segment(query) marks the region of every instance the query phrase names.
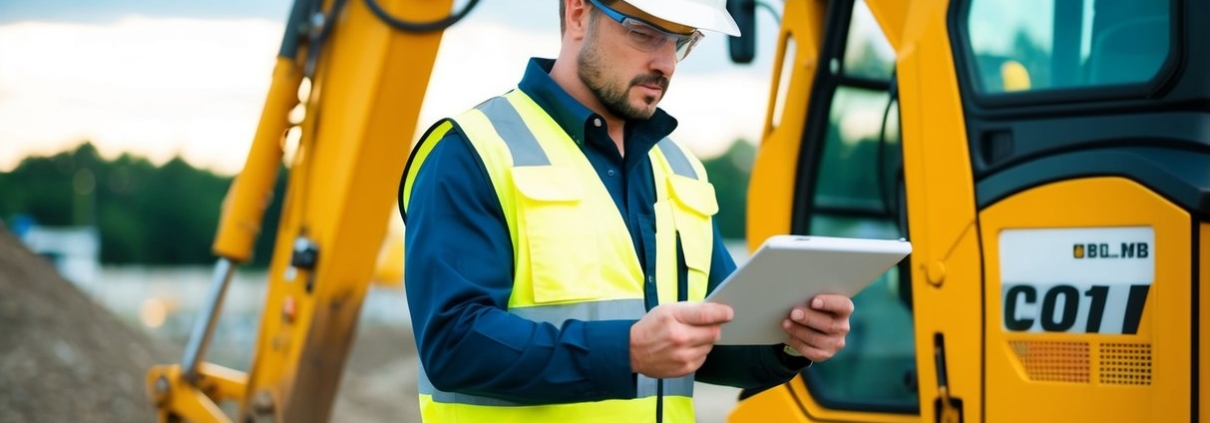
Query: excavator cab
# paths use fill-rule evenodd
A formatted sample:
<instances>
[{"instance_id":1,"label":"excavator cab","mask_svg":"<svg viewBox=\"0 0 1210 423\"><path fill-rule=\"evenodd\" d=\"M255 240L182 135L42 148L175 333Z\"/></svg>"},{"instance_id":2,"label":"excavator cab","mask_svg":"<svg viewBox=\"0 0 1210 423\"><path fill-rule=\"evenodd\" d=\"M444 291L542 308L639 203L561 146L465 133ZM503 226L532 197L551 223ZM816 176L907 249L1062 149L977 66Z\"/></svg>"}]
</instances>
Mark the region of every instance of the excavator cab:
<instances>
[{"instance_id":1,"label":"excavator cab","mask_svg":"<svg viewBox=\"0 0 1210 423\"><path fill-rule=\"evenodd\" d=\"M1210 16L1205 2L1174 0L934 0L900 1L866 0L796 1L786 1L774 65L769 112L749 191L749 246L778 233L910 239L914 246L913 256L853 299L857 306L846 348L831 360L814 365L787 384L761 392L748 392L728 419L733 422L929 422L1208 421L1207 370L1200 364L1208 334L1200 308L1207 295L1210 219L1210 122L1209 35L1197 19Z\"/></svg>"}]
</instances>

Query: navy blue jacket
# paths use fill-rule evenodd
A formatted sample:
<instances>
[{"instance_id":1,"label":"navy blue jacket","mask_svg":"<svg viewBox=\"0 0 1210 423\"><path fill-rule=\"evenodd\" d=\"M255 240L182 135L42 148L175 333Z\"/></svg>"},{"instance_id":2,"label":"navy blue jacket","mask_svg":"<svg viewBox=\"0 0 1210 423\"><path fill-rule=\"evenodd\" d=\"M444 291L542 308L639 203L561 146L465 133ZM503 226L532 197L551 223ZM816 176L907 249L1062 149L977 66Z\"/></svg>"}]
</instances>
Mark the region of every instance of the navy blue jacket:
<instances>
[{"instance_id":1,"label":"navy blue jacket","mask_svg":"<svg viewBox=\"0 0 1210 423\"><path fill-rule=\"evenodd\" d=\"M531 404L544 404L634 398L636 389L629 359L629 330L634 321L569 321L559 326L526 320L506 312L513 283L514 255L504 214L482 160L456 126L434 147L415 179L406 216L405 249L406 291L421 360L432 383L438 389ZM532 59L519 86L578 143L611 195L628 228L645 274L655 270L654 181L648 151L677 127L677 121L660 109L649 119L626 122L624 158L609 137L605 120L574 99L548 76L554 60ZM789 379L810 362L784 361L778 347L715 347L696 375L697 381L749 388L776 385ZM708 289L713 290L736 266L725 248L716 226ZM654 284L646 284L647 309L654 308L657 296ZM686 267L681 256L680 277L682 300L686 294Z\"/></svg>"}]
</instances>

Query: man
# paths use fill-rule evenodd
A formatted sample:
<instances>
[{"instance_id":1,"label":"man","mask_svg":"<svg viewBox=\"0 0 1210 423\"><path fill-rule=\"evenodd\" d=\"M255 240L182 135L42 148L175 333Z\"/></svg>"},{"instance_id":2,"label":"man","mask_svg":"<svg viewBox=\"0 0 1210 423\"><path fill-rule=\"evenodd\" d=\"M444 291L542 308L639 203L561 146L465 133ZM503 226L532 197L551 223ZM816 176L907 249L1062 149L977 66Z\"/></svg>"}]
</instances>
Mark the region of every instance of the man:
<instances>
[{"instance_id":1,"label":"man","mask_svg":"<svg viewBox=\"0 0 1210 423\"><path fill-rule=\"evenodd\" d=\"M853 302L841 296L818 296L786 317L787 344L772 346L714 347L722 325L734 316L729 306L698 302L736 268L711 219L718 207L701 163L668 137L677 121L657 107L678 64L702 36L698 28L740 35L722 0L560 0L562 47L557 60L532 59L518 88L431 128L414 151L400 184L400 204L406 220L406 288L421 360L420 389L422 416L429 422L693 421L693 380L751 388L782 384L814 361L826 360L843 347Z\"/></svg>"}]
</instances>

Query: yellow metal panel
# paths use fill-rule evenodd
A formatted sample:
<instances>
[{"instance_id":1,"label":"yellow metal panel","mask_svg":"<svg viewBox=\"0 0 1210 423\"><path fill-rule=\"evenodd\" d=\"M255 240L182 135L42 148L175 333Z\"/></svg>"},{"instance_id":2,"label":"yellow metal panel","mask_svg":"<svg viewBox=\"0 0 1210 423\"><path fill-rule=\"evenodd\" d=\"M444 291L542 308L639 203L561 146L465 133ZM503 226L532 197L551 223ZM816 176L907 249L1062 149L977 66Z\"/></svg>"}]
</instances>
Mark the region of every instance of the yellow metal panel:
<instances>
[{"instance_id":1,"label":"yellow metal panel","mask_svg":"<svg viewBox=\"0 0 1210 423\"><path fill-rule=\"evenodd\" d=\"M757 395L740 402L736 408L728 415L728 421L734 423L754 423L773 422L796 423L809 423L810 421L805 414L786 385L782 385L765 391Z\"/></svg>"},{"instance_id":2,"label":"yellow metal panel","mask_svg":"<svg viewBox=\"0 0 1210 423\"><path fill-rule=\"evenodd\" d=\"M912 3L906 13L898 55L898 63L905 176L908 204L909 228L913 244L912 267L917 363L922 421L935 421L934 400L939 394L932 336L938 332L945 336L949 389L950 395L963 401L963 413L967 421L974 421L982 415L980 400L982 396L981 363L978 352L981 347L981 309L968 305L980 303L982 270L980 249L975 228L975 200L963 112L947 25L948 0L923 0Z\"/></svg>"},{"instance_id":3,"label":"yellow metal panel","mask_svg":"<svg viewBox=\"0 0 1210 423\"><path fill-rule=\"evenodd\" d=\"M901 46L903 38L903 31L908 11L909 6L911 2L900 0L866 0L867 4L877 21L893 49L898 50Z\"/></svg>"},{"instance_id":4,"label":"yellow metal panel","mask_svg":"<svg viewBox=\"0 0 1210 423\"><path fill-rule=\"evenodd\" d=\"M768 109L762 142L758 151L750 181L748 199L747 235L749 248L754 250L770 236L789 233L798 160L810 97L822 43L826 2L822 0L791 0L785 2L785 14L779 34L779 43L771 86ZM786 91L782 117L778 126L773 127L772 120L779 89ZM787 87L780 87L784 60L793 64L788 70L792 73ZM794 43L794 57L785 57L789 43Z\"/></svg>"},{"instance_id":5,"label":"yellow metal panel","mask_svg":"<svg viewBox=\"0 0 1210 423\"><path fill-rule=\"evenodd\" d=\"M180 365L161 365L153 367L146 376L147 393L153 404L157 409L157 421L163 422L179 421L182 417L185 421L204 423L229 423L233 421L219 408L218 404L228 400L236 400L242 396L247 377L241 372L208 363L201 363L199 367L197 384L192 384L182 376Z\"/></svg>"},{"instance_id":6,"label":"yellow metal panel","mask_svg":"<svg viewBox=\"0 0 1210 423\"><path fill-rule=\"evenodd\" d=\"M244 372L209 363L200 363L199 368L199 372L205 383L202 385L207 385L205 391L213 391L213 393L207 393L219 403L229 400L240 400L245 394L245 389L247 381L247 376Z\"/></svg>"},{"instance_id":7,"label":"yellow metal panel","mask_svg":"<svg viewBox=\"0 0 1210 423\"><path fill-rule=\"evenodd\" d=\"M809 393L809 389L805 384L802 376L798 376L785 385L786 389L797 398L801 409L805 410L807 422L853 422L876 423L910 423L922 421L919 416L902 414L848 411L835 410L826 408L815 400ZM827 365L825 362L818 365ZM762 420L766 421L778 421L776 420Z\"/></svg>"},{"instance_id":8,"label":"yellow metal panel","mask_svg":"<svg viewBox=\"0 0 1210 423\"><path fill-rule=\"evenodd\" d=\"M212 249L216 255L230 259L237 263L243 263L251 259L254 242L260 232L264 214L270 202L283 154L281 139L288 127L288 112L299 103L297 92L303 76L302 68L289 58L277 57L272 81L252 143L243 168L224 199L222 217Z\"/></svg>"},{"instance_id":9,"label":"yellow metal panel","mask_svg":"<svg viewBox=\"0 0 1210 423\"><path fill-rule=\"evenodd\" d=\"M1197 358L1199 365L1200 376L1198 389L1199 395L1199 421L1204 422L1210 422L1210 363L1203 359L1210 358L1210 322L1206 317L1210 311L1210 222L1201 222L1198 249L1201 255L1198 260L1200 279L1198 283L1199 291L1199 314L1195 317L1199 325L1199 353Z\"/></svg>"},{"instance_id":10,"label":"yellow metal panel","mask_svg":"<svg viewBox=\"0 0 1210 423\"><path fill-rule=\"evenodd\" d=\"M1061 182L1034 188L998 202L981 213L981 229L987 269L985 277L987 422L1067 422L1071 421L1160 422L1188 420L1190 411L1191 309L1191 218L1184 210L1137 183L1121 178L1104 177ZM1105 334L1008 332L1003 328L999 236L1004 229L1025 228L1133 227L1152 226L1155 234L1153 251L1155 274L1137 334ZM1028 348L1038 349L1038 362L1030 363L1024 356Z\"/></svg>"},{"instance_id":11,"label":"yellow metal panel","mask_svg":"<svg viewBox=\"0 0 1210 423\"><path fill-rule=\"evenodd\" d=\"M249 413L252 400L270 405L279 422L327 422L356 326L361 304L371 279L400 177L416 127L416 123L442 33L412 34L393 30L373 16L362 1L349 1L319 60L297 161L292 167L286 203L269 275L269 290L241 416ZM382 0L382 6L397 17L415 21L430 21L449 15L453 0ZM314 272L289 268L291 246L297 236L307 236L319 246L318 264Z\"/></svg>"}]
</instances>

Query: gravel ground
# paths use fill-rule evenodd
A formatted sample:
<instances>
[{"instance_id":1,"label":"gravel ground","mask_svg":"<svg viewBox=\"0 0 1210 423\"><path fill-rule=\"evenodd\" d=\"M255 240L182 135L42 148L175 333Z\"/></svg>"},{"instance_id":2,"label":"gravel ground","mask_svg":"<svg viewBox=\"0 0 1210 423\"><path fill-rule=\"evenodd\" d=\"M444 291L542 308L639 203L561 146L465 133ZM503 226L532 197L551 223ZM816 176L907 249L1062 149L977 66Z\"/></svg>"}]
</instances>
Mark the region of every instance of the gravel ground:
<instances>
[{"instance_id":1,"label":"gravel ground","mask_svg":"<svg viewBox=\"0 0 1210 423\"><path fill-rule=\"evenodd\" d=\"M116 423L154 421L154 415L144 394L144 376L151 365L178 356L175 349L165 342L159 342L127 326L60 277L48 261L28 251L9 233L0 228L0 423L77 422Z\"/></svg>"}]
</instances>

